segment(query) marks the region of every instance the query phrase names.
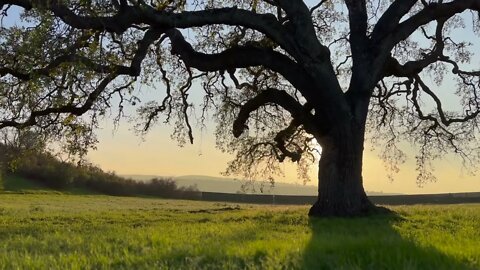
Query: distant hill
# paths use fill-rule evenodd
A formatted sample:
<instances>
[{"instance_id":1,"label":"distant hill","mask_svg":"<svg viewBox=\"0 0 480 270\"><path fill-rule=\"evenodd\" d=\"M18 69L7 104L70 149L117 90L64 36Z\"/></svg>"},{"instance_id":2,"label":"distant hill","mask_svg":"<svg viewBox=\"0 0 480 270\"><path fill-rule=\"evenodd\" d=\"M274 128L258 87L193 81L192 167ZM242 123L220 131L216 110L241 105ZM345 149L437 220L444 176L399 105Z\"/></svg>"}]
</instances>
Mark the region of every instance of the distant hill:
<instances>
[{"instance_id":1,"label":"distant hill","mask_svg":"<svg viewBox=\"0 0 480 270\"><path fill-rule=\"evenodd\" d=\"M176 182L178 186L188 186L197 185L198 190L208 192L237 193L242 191L242 186L245 182L231 178L206 176L202 175L187 175L185 176L172 177ZM305 185L292 183L276 182L273 188L269 183L264 183L263 193L268 194L283 195L317 195L317 187L312 185ZM123 175L123 177L130 178L140 181L148 181L151 179L160 176L152 175ZM244 193L262 193L260 190L261 183L259 180L253 187L248 186ZM368 195L398 195L392 193L372 192L367 192Z\"/></svg>"}]
</instances>

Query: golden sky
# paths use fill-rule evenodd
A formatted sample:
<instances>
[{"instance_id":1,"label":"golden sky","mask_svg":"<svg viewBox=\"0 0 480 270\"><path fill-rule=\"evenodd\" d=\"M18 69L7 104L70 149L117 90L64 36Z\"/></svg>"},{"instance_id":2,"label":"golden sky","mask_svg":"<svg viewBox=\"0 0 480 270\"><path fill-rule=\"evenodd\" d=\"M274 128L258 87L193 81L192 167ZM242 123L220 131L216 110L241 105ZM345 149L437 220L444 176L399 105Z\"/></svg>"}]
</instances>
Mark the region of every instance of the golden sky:
<instances>
[{"instance_id":1,"label":"golden sky","mask_svg":"<svg viewBox=\"0 0 480 270\"><path fill-rule=\"evenodd\" d=\"M170 138L171 129L161 125L157 126L146 136L144 141L130 131L128 123L124 123L116 133L112 135L113 126L105 121L99 135L98 150L90 152L89 157L90 161L106 170L114 171L119 174L136 174L169 176L190 175L194 174L199 175L219 176L220 172L224 170L230 157L216 149L211 130L202 136L197 131L195 144L180 148ZM418 187L415 181L416 177L414 159L412 154L392 183L387 179L384 166L376 154L366 150L364 160L364 185L366 190L373 191L408 193L434 193L472 191L480 191L480 171L476 177L462 173L460 162L455 160L453 156L436 164L435 174L438 178L438 182L426 184L423 188ZM472 35L470 28L465 29L455 29L453 38L473 43L472 52L480 52L480 41L478 35ZM278 180L285 182L302 182L297 180L295 171L291 166L286 166L286 177ZM480 64L479 54L472 58L471 66L476 67ZM14 12L14 16L9 16L4 23L9 24L18 20ZM454 86L453 81L444 83L443 88L448 89ZM315 184L316 167L311 171L312 179L311 184ZM444 106L448 107L453 101L448 99ZM369 149L368 144L364 149Z\"/></svg>"},{"instance_id":2,"label":"golden sky","mask_svg":"<svg viewBox=\"0 0 480 270\"><path fill-rule=\"evenodd\" d=\"M212 128L202 136L196 131L194 145L187 145L181 149L170 137L171 129L163 125L158 125L146 136L144 142L130 130L128 123L124 123L116 133L112 136L112 124L104 123L104 129L99 134L100 141L97 151L93 151L88 155L91 161L106 170L111 170L121 174L135 174L168 176L195 175L219 176L226 166L231 157L215 149L215 145ZM454 156L447 156L444 160L434 163L437 182L433 183L428 183L423 187L419 187L416 183L415 161L413 153L409 155L406 163L401 168L400 173L396 175L393 183L389 180L384 166L377 154L369 151L369 145L365 146L363 177L365 189L369 191L376 191L406 193L438 193L480 191L480 170L475 177L463 171L459 160ZM480 39L478 35L472 35L471 27L464 29L456 29L451 36L457 40L472 43L471 51L475 53L469 64L465 64L465 69L477 69L480 64ZM458 106L459 99L451 94L455 88L455 81L446 77L439 90L445 110L455 110ZM296 173L293 167L285 165L286 171L286 177L277 181L286 182L302 182L296 179ZM152 94L160 91L150 91L144 87L140 86L144 95L155 99ZM312 166L312 184L316 185L316 167ZM200 91L192 91L191 95L194 99L201 100ZM407 152L412 152L410 148Z\"/></svg>"},{"instance_id":3,"label":"golden sky","mask_svg":"<svg viewBox=\"0 0 480 270\"><path fill-rule=\"evenodd\" d=\"M89 160L106 170L113 171L119 174L133 174L166 176L197 175L219 176L225 168L230 156L221 152L216 148L212 130L208 130L203 136L196 134L194 145L186 145L180 148L170 137L171 129L164 125L158 125L142 139L129 130L130 126L126 123L122 124L116 133L112 135L112 125L105 123L104 129L99 132L99 138L100 142L96 151L92 151L89 155ZM396 175L393 182L388 180L384 165L376 153L370 152L366 146L363 172L365 189L369 191L379 191L391 193L405 193L410 194L423 193L480 192L480 175L474 176L463 173L460 162L456 160L454 156L449 156L444 160L435 163L435 171L438 181L434 183L428 183L422 188L417 186L414 159L413 155L409 156L405 165L401 167L400 173ZM302 183L296 179L296 172L293 166L285 165L286 176L276 181L295 183ZM312 180L309 184L317 185L315 176L317 172L316 167L312 166Z\"/></svg>"}]
</instances>

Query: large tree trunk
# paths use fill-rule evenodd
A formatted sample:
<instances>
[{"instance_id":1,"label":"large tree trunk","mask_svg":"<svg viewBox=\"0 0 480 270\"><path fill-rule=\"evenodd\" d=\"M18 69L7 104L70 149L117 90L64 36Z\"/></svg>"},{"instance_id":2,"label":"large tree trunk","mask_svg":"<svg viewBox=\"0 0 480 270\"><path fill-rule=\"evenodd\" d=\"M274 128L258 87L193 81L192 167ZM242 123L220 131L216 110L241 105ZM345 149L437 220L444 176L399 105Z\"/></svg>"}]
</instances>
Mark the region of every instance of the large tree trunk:
<instances>
[{"instance_id":1,"label":"large tree trunk","mask_svg":"<svg viewBox=\"0 0 480 270\"><path fill-rule=\"evenodd\" d=\"M362 174L362 165L364 134L363 129L357 127L353 124L341 124L336 126L328 136L321 139L322 152L319 164L318 181L318 200L311 208L309 212L309 216L357 216L369 214L375 207L368 199L363 187Z\"/></svg>"}]
</instances>

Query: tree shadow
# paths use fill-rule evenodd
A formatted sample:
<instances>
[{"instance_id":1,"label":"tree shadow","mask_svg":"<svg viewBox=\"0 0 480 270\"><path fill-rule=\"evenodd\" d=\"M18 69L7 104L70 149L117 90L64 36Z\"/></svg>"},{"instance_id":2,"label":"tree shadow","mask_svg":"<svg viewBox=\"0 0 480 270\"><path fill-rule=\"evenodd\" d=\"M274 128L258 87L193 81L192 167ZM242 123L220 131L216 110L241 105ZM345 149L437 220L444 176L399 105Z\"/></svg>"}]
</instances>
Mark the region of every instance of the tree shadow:
<instances>
[{"instance_id":1,"label":"tree shadow","mask_svg":"<svg viewBox=\"0 0 480 270\"><path fill-rule=\"evenodd\" d=\"M402 217L392 213L365 218L310 218L309 223L312 233L312 237L309 241L304 251L301 269L410 269L477 269L471 265L442 253L433 247L420 246L412 241L404 238L395 229L395 224L402 221Z\"/></svg>"},{"instance_id":2,"label":"tree shadow","mask_svg":"<svg viewBox=\"0 0 480 270\"><path fill-rule=\"evenodd\" d=\"M48 189L48 188L40 183L21 177L14 175L9 174L5 174L2 179L0 189L6 192L16 192L35 191L39 191Z\"/></svg>"}]
</instances>

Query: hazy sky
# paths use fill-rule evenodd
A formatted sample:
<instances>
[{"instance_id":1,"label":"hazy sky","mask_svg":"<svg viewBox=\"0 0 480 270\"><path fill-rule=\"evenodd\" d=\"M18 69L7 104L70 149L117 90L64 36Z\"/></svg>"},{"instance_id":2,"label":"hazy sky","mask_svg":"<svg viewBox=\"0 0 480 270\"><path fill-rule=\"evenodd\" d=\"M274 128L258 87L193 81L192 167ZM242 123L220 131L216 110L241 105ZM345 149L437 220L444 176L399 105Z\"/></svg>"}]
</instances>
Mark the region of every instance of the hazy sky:
<instances>
[{"instance_id":1,"label":"hazy sky","mask_svg":"<svg viewBox=\"0 0 480 270\"><path fill-rule=\"evenodd\" d=\"M124 123L116 133L112 136L112 124L105 123L103 129L99 134L100 143L97 151L93 151L89 155L90 160L107 170L113 170L120 174L140 174L169 176L190 175L194 174L199 175L219 176L226 166L231 157L215 148L215 143L213 135L214 128L212 125L205 133L195 132L195 145L187 145L181 149L176 143L170 139L171 128L164 125L158 125L146 136L144 141L134 135L129 129L131 125ZM435 193L473 191L480 191L480 172L475 176L464 172L460 163L455 156L447 156L444 160L434 163L435 171L438 181L434 183L428 183L422 187L416 185L415 160L412 149L406 151L411 153L392 183L388 178L386 170L377 153L370 152L368 142L365 147L363 176L365 189L371 191L411 193ZM445 80L439 92L444 101L446 109L454 109L458 100L442 93L453 93L455 82ZM455 29L453 37L459 40L467 41L474 44L473 51L480 51L480 38L476 35L472 35L471 30ZM294 167L285 164L286 176L277 181L302 183L297 179ZM480 68L480 60L477 54L467 68ZM317 169L314 164L311 172L312 180L309 184L317 185L316 180ZM195 90L192 95L195 99Z\"/></svg>"},{"instance_id":2,"label":"hazy sky","mask_svg":"<svg viewBox=\"0 0 480 270\"><path fill-rule=\"evenodd\" d=\"M112 134L112 125L104 122L103 129L99 133L99 141L98 150L90 152L89 157L90 161L99 165L104 169L114 171L120 174L136 174L169 176L192 175L200 175L219 176L226 166L231 157L215 148L215 140L212 134L213 128L208 129L202 136L197 132L194 145L187 144L183 147L178 147L175 141L170 138L171 129L164 125L157 125L143 140L132 132L129 124L123 123L115 134ZM401 167L400 173L396 175L393 182L389 181L382 161L377 157L377 153L369 151L368 143L365 148L364 169L363 173L365 189L371 191L410 193L433 193L475 191L480 191L480 177L468 175L462 171L460 162L453 156L449 156L435 164L435 171L438 181L434 183L428 183L422 189L416 185L415 158L411 154L405 165ZM286 176L278 181L301 184L301 180L297 180L295 167L285 164ZM311 172L312 180L309 184L316 185L316 178L317 168L313 166Z\"/></svg>"},{"instance_id":3,"label":"hazy sky","mask_svg":"<svg viewBox=\"0 0 480 270\"><path fill-rule=\"evenodd\" d=\"M131 124L123 122L116 133L112 135L113 125L105 120L99 133L99 140L98 149L89 153L89 160L106 170L114 171L120 174L138 174L172 176L197 174L202 175L218 176L226 167L227 161L232 158L216 149L213 134L213 126L203 133L195 132L195 145L187 145L181 149L176 143L170 139L171 128L163 125L158 125L147 134L144 141L130 130ZM366 190L374 191L410 193L426 193L476 191L480 191L480 175L475 176L462 174L460 163L452 156L440 162L435 163L436 169L435 173L438 179L437 183L430 183L421 188L417 186L415 181L416 177L414 159L412 154L392 183L387 179L384 166L375 153L370 153L368 143L365 148L364 169L364 185ZM470 41L475 44L474 50L480 51L480 39L469 31L459 30L455 36L464 40ZM285 165L286 177L278 181L300 183L292 166ZM14 11L3 23L6 25L18 23L18 11ZM312 184L316 185L316 167L312 166ZM472 67L480 67L480 61L478 57L472 61ZM447 81L443 88L448 91L452 84ZM144 91L146 96L151 95Z\"/></svg>"}]
</instances>

